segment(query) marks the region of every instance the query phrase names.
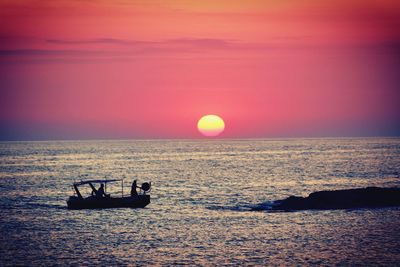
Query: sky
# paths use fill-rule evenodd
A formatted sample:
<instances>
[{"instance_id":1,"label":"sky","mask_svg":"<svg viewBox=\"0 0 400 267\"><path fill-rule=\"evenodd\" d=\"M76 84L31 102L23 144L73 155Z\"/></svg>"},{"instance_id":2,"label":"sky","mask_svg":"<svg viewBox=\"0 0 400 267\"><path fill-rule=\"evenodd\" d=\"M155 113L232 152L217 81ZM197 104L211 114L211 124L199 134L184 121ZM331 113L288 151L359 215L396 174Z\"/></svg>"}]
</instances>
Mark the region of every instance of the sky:
<instances>
[{"instance_id":1,"label":"sky","mask_svg":"<svg viewBox=\"0 0 400 267\"><path fill-rule=\"evenodd\" d=\"M218 138L250 138L352 136L400 136L400 0L292 0L139 0L0 0L0 140L95 139L203 138L195 126L202 115L215 114L225 119L225 130Z\"/></svg>"}]
</instances>

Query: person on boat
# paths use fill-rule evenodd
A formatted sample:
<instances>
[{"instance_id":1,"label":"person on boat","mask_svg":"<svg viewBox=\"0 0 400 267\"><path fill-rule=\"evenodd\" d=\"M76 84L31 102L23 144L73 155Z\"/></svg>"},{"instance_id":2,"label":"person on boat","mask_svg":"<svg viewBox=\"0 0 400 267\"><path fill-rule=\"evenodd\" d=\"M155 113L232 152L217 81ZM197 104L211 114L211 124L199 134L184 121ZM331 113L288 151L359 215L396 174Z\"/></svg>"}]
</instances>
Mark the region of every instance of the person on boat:
<instances>
[{"instance_id":1,"label":"person on boat","mask_svg":"<svg viewBox=\"0 0 400 267\"><path fill-rule=\"evenodd\" d=\"M101 184L99 188L96 193L96 197L99 198L106 197L106 195L104 189L104 184Z\"/></svg>"},{"instance_id":2,"label":"person on boat","mask_svg":"<svg viewBox=\"0 0 400 267\"><path fill-rule=\"evenodd\" d=\"M131 187L131 197L134 197L138 196L137 189L136 191L137 186L137 182L138 181L134 180Z\"/></svg>"}]
</instances>

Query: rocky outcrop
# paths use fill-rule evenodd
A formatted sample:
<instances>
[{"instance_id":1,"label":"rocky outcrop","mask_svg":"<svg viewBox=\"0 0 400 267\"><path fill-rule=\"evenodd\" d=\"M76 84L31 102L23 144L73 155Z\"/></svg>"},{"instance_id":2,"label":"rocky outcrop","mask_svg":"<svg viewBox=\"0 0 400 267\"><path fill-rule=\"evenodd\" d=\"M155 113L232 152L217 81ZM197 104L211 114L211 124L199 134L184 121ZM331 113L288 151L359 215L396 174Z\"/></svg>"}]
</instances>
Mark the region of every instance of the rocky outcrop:
<instances>
[{"instance_id":1,"label":"rocky outcrop","mask_svg":"<svg viewBox=\"0 0 400 267\"><path fill-rule=\"evenodd\" d=\"M400 188L389 188L369 187L367 188L363 188L343 190L327 191L320 191L312 193L307 197L302 197L292 196L282 200L276 200L272 206L272 210L290 211L303 210L314 210L343 209L366 208L384 207L395 206L400 206Z\"/></svg>"}]
</instances>

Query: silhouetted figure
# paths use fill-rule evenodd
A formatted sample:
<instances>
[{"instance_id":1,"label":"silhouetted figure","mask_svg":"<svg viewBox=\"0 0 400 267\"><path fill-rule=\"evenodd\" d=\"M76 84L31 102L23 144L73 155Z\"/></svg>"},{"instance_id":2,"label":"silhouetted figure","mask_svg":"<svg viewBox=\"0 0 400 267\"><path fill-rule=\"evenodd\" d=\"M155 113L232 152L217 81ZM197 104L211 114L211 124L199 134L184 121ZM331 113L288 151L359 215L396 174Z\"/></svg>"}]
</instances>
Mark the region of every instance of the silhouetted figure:
<instances>
[{"instance_id":1,"label":"silhouetted figure","mask_svg":"<svg viewBox=\"0 0 400 267\"><path fill-rule=\"evenodd\" d=\"M138 194L136 190L137 186L137 182L138 181L134 180L131 187L131 197L139 196L138 195Z\"/></svg>"},{"instance_id":2,"label":"silhouetted figure","mask_svg":"<svg viewBox=\"0 0 400 267\"><path fill-rule=\"evenodd\" d=\"M96 193L96 197L99 198L106 197L106 195L104 189L104 184L101 184L99 188Z\"/></svg>"}]
</instances>

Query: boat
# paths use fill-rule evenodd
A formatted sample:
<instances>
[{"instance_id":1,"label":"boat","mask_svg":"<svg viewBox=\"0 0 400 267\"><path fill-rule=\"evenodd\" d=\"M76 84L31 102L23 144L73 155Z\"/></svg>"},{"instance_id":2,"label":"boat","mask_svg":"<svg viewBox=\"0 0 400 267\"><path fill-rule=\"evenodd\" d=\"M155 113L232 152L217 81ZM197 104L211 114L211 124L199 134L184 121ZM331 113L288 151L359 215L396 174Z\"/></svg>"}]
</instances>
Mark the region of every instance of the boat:
<instances>
[{"instance_id":1,"label":"boat","mask_svg":"<svg viewBox=\"0 0 400 267\"><path fill-rule=\"evenodd\" d=\"M75 193L72 197L71 195L67 201L68 209L93 209L116 208L143 208L147 206L150 202L150 195L148 195L151 189L151 183L144 182L141 186L136 186L136 179L132 185L132 189L130 195L124 197L123 188L123 180L115 179L110 179L106 180L89 180L72 183ZM122 181L121 197L110 196L112 195L107 193L107 184L117 182ZM79 189L79 186L89 185L92 190L92 194L87 197L83 197ZM100 188L96 189L95 185L97 185L100 184ZM136 187L140 189L139 194L136 190ZM99 194L101 187L102 193Z\"/></svg>"}]
</instances>

